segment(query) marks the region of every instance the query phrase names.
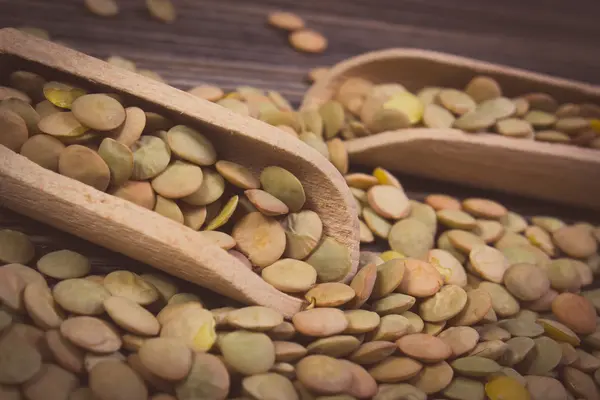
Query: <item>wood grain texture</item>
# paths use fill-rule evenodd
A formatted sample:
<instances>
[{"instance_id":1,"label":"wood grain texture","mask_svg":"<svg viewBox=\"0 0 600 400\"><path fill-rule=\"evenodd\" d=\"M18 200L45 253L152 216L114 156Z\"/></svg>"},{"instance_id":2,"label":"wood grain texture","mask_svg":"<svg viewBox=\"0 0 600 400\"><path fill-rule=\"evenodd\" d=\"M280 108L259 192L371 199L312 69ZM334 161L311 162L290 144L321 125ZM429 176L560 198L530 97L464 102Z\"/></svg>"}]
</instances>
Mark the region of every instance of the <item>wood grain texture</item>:
<instances>
[{"instance_id":1,"label":"wood grain texture","mask_svg":"<svg viewBox=\"0 0 600 400\"><path fill-rule=\"evenodd\" d=\"M369 51L393 47L414 47L442 51L542 72L562 77L600 84L598 47L600 2L596 0L581 0L576 3L559 0L388 0L173 0L181 16L175 24L168 25L149 19L143 0L118 0L122 11L115 19L103 19L88 13L81 0L0 0L0 27L29 25L47 29L55 40L63 42L82 52L102 58L112 55L119 55L133 59L139 67L155 70L174 86L185 89L204 82L217 84L227 89L246 84L279 91L298 105L308 85L304 78L311 67L332 65L346 58ZM19 229L30 235L41 252L69 248L90 256L96 273L122 267L141 271L148 268L138 262L3 208L0 203L0 228ZM531 200L502 193L479 190L449 183L399 174L400 178L411 198L422 199L426 192L448 193L459 197L480 196L497 199L510 208L528 215L556 215L569 220L600 220L600 216L578 208ZM306 20L309 26L324 33L329 38L329 48L324 55L299 54L288 46L286 35L265 25L265 15L275 8L296 11ZM378 243L373 248L381 248L384 244Z\"/></svg>"},{"instance_id":2,"label":"wood grain texture","mask_svg":"<svg viewBox=\"0 0 600 400\"><path fill-rule=\"evenodd\" d=\"M345 142L351 162L424 176L493 189L600 210L600 182L596 179L600 166L600 154L598 150L505 137L495 134L473 134L451 129L438 129L414 128L376 134ZM397 48L366 53L336 64L329 73L310 88L303 99L302 108L307 109L318 107L335 96L347 78L358 77L377 83L398 82L414 93L425 86L465 87L472 78L480 74L492 77L498 81L506 97L513 97L530 92L545 92L564 102L600 104L600 87L523 70L433 51Z\"/></svg>"},{"instance_id":3,"label":"wood grain texture","mask_svg":"<svg viewBox=\"0 0 600 400\"><path fill-rule=\"evenodd\" d=\"M115 54L131 58L141 67L156 70L175 86L186 88L206 81L230 88L244 84L279 90L292 100L299 102L306 87L305 75L309 68L322 65L331 65L351 56L373 50L394 47L414 47L442 51L594 83L600 83L597 39L600 33L597 17L600 12L600 2L593 0L579 0L576 4L559 0L508 0L500 2L492 0L259 0L173 0L179 13L178 19L172 26L152 20L145 9L144 0L118 0L122 12L114 19L104 19L91 14L85 8L82 0L0 0L0 26L38 26L48 30L52 37L88 54L103 58ZM277 9L297 11L307 22L308 26L324 33L329 38L329 48L324 55L310 55L297 53L287 45L287 35L265 25L266 13Z\"/></svg>"}]
</instances>

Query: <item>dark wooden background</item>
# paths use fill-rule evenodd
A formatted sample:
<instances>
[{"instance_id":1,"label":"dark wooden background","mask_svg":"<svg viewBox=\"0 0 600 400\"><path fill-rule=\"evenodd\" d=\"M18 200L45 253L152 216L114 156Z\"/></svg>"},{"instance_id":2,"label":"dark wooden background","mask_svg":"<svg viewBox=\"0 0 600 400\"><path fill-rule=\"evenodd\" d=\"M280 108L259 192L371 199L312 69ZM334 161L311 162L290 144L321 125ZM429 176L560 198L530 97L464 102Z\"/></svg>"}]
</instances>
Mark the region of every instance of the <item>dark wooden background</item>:
<instances>
[{"instance_id":1,"label":"dark wooden background","mask_svg":"<svg viewBox=\"0 0 600 400\"><path fill-rule=\"evenodd\" d=\"M117 17L108 19L98 17L86 11L82 0L0 0L0 27L36 26L48 30L52 38L88 54L102 58L118 55L134 60L138 66L159 72L170 84L183 89L205 82L231 89L239 85L247 85L278 90L293 102L298 103L307 87L306 74L313 67L331 65L348 57L372 50L394 47L415 47L448 52L574 79L600 84L600 0L246 0L173 0L179 14L177 21L169 25L150 19L143 0L118 0L122 11ZM0 208L0 227L19 228L32 235L43 250L60 247L76 248L94 257L95 264L105 266L133 265L131 261L40 225ZM482 195L498 199L511 208L527 214L554 214L577 220L599 218L589 212L497 194L484 193L451 185L406 177L401 180L416 198L426 191L447 192L459 195ZM278 9L295 11L306 20L308 26L321 32L329 39L329 47L324 55L297 54L287 43L287 35L265 24L267 12Z\"/></svg>"},{"instance_id":2,"label":"dark wooden background","mask_svg":"<svg viewBox=\"0 0 600 400\"><path fill-rule=\"evenodd\" d=\"M305 74L311 67L333 64L351 56L372 50L393 47L416 47L448 52L600 84L600 0L267 0L173 0L179 14L177 21L169 25L151 19L145 7L145 0L117 0L122 10L117 17L108 19L95 16L86 10L82 0L0 0L0 26L32 25L48 30L52 38L64 42L81 51L102 58L115 54L133 59L140 67L156 70L174 86L185 88L203 82L212 82L229 89L242 84L279 90L293 101L299 101L306 87ZM297 53L287 45L287 35L271 28L265 24L267 12L278 9L291 10L301 15L310 27L322 32L329 40L329 48L324 55L310 55Z\"/></svg>"}]
</instances>

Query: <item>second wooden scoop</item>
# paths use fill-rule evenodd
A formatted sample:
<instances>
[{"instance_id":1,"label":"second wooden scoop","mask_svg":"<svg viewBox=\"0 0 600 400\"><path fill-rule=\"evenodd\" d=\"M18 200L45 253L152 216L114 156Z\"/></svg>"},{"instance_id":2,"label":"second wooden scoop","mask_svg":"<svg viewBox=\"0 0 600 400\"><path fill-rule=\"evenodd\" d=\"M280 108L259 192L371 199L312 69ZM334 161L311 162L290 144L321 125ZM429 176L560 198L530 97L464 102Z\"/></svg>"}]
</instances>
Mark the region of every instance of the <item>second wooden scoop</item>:
<instances>
[{"instance_id":1,"label":"second wooden scoop","mask_svg":"<svg viewBox=\"0 0 600 400\"><path fill-rule=\"evenodd\" d=\"M493 134L469 134L455 129L437 129L413 128L377 134L345 142L351 162L369 166L380 166L393 170L444 180L589 208L600 209L600 150L511 138ZM505 96L514 97L530 92L545 92L555 97L559 102L592 103L600 105L600 88L595 86L437 52L414 49L390 49L363 54L339 63L323 78L315 83L305 95L302 108L314 108L333 98L341 84L348 78L361 77L376 83L400 83L413 92L427 86L462 88L476 75L489 75L499 82Z\"/></svg>"},{"instance_id":2,"label":"second wooden scoop","mask_svg":"<svg viewBox=\"0 0 600 400\"><path fill-rule=\"evenodd\" d=\"M343 178L333 166L313 149L277 129L257 120L240 116L218 106L171 87L55 44L34 38L12 29L2 29L0 33L0 77L16 70L26 70L38 73L48 79L62 80L87 88L120 94L128 104L140 106L145 110L160 113L178 123L187 124L199 130L213 142L220 158L246 165L256 173L266 166L278 165L287 169L297 176L303 184L307 197L306 208L316 211L323 221L324 233L350 248L354 271L357 267L359 238L358 221L352 196ZM194 231L155 213L45 169L0 145L0 205L146 263L159 269L243 302L269 306L289 317L300 310L303 301L278 291L232 256Z\"/></svg>"}]
</instances>

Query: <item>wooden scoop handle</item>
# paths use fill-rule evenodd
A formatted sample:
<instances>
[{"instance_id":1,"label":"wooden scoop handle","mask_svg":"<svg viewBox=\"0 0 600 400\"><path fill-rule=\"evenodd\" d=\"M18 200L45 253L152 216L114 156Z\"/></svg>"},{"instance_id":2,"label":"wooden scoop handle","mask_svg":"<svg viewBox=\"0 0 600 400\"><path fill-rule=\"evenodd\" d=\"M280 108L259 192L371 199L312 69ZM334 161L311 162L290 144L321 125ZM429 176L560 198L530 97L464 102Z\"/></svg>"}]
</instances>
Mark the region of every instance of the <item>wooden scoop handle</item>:
<instances>
[{"instance_id":1,"label":"wooden scoop handle","mask_svg":"<svg viewBox=\"0 0 600 400\"><path fill-rule=\"evenodd\" d=\"M525 140L512 140L493 134L466 134L459 130L414 128L383 133L345 142L350 158L356 163L373 167L382 165L392 170L479 187L485 187L497 190L596 210L600 209L600 181L596 178L600 172L600 151Z\"/></svg>"},{"instance_id":2,"label":"wooden scoop handle","mask_svg":"<svg viewBox=\"0 0 600 400\"><path fill-rule=\"evenodd\" d=\"M132 203L97 190L87 185L45 169L0 144L0 204L20 213L87 240L145 263L170 274L195 283L242 302L268 306L277 310L289 318L301 309L303 301L287 295L277 290L235 258L191 229Z\"/></svg>"}]
</instances>

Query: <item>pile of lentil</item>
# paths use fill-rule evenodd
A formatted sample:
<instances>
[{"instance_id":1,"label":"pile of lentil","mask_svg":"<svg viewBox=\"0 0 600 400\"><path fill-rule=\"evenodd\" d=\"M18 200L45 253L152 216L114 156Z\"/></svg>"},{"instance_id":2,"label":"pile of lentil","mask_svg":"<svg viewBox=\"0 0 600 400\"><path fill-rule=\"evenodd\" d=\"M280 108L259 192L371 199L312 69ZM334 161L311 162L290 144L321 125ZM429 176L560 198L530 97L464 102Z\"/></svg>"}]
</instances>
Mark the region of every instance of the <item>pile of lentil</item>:
<instances>
[{"instance_id":1,"label":"pile of lentil","mask_svg":"<svg viewBox=\"0 0 600 400\"><path fill-rule=\"evenodd\" d=\"M334 281L346 278L353 267L349 248L326 234L320 215L306 207L306 196L302 182L289 171L279 166L268 166L256 172L230 160L219 159L216 148L206 135L187 125L177 124L159 113L146 111L134 105L124 106L125 102L119 95L93 92L64 82L48 81L38 74L26 71L13 71L8 78L9 86L0 86L0 143L41 166L153 211L188 227L234 255L248 268L254 268L259 274L261 268L290 259L307 261L323 281ZM272 95L273 101L267 99L276 114L290 106L280 95Z\"/></svg>"},{"instance_id":2,"label":"pile of lentil","mask_svg":"<svg viewBox=\"0 0 600 400\"><path fill-rule=\"evenodd\" d=\"M586 222L569 223L549 215L522 216L491 199L459 198L435 192L419 200L409 198L399 179L381 167L371 173L349 172L348 157L339 136L352 124L342 103L329 102L318 110L297 112L280 94L244 87L226 95L216 87L195 88L192 92L242 114L266 121L316 148L344 174L359 209L362 249L358 272L351 277L348 250L324 234L317 214L304 208L302 184L287 171L274 165L257 173L218 157L209 139L192 127L175 124L160 114L145 112L134 105L126 108L117 94L90 92L64 82L50 82L31 72L14 72L0 91L0 143L49 169L131 201L184 224L215 241L281 291L306 299L306 308L287 321L275 310L260 306L243 306L150 269L138 272L121 265L108 272L95 270L89 257L69 249L45 249L17 230L0 227L0 398L10 400L243 400L350 400L354 399L403 400L600 399L600 331L597 326L600 292L593 283L600 272L600 227ZM253 228L272 232L257 244Z\"/></svg>"},{"instance_id":3,"label":"pile of lentil","mask_svg":"<svg viewBox=\"0 0 600 400\"><path fill-rule=\"evenodd\" d=\"M0 230L0 328L0 393L7 399L189 400L194 399L504 399L598 399L600 333L596 323L600 300L600 289L589 289L600 270L599 228L586 223L569 224L549 216L523 217L490 200L472 198L461 200L441 194L428 195L424 202L406 200L401 216L382 215L399 203L380 201L380 192L403 193L402 188L378 171L367 189L365 173L358 190L356 180L351 179L366 222L377 236L386 236L389 251L362 251L359 271L348 284L320 281L313 266L300 260L284 259L259 270L264 278L280 290L305 296L308 306L289 321L267 307L235 305L220 297L190 288L182 293L184 283L149 270L140 274L120 268L105 274L94 273L88 257L70 250L40 251L25 234L9 229Z\"/></svg>"},{"instance_id":4,"label":"pile of lentil","mask_svg":"<svg viewBox=\"0 0 600 400\"><path fill-rule=\"evenodd\" d=\"M472 78L463 88L432 86L423 87L413 93L399 82L374 83L361 77L352 77L342 83L326 106L342 109L346 114L339 132L345 140L379 133L418 127L440 129L456 128L469 133L490 132L509 138L567 144L596 149L600 148L600 105L588 102L584 103L563 102L548 93L542 92L521 93L514 97L508 97L498 80L486 75L479 75Z\"/></svg>"}]
</instances>

